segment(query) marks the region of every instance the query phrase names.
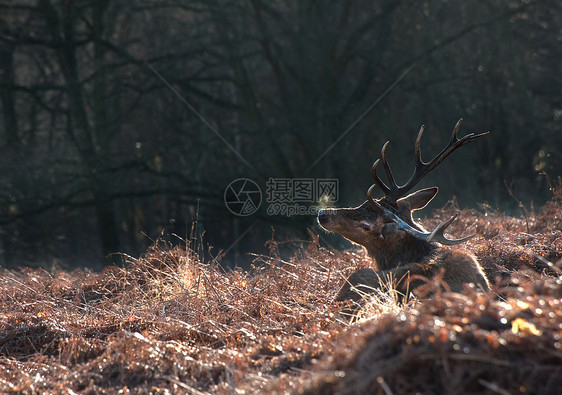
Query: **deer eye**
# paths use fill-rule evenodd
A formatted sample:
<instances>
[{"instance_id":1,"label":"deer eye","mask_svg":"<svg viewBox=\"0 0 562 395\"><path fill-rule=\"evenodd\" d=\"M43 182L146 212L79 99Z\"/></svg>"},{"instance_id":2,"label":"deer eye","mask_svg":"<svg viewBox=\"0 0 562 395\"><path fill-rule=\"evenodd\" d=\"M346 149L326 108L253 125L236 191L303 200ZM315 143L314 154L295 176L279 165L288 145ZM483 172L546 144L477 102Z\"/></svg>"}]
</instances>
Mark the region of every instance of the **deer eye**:
<instances>
[{"instance_id":1,"label":"deer eye","mask_svg":"<svg viewBox=\"0 0 562 395\"><path fill-rule=\"evenodd\" d=\"M361 229L366 231L370 231L372 228L370 224L365 222L361 222L359 225Z\"/></svg>"}]
</instances>

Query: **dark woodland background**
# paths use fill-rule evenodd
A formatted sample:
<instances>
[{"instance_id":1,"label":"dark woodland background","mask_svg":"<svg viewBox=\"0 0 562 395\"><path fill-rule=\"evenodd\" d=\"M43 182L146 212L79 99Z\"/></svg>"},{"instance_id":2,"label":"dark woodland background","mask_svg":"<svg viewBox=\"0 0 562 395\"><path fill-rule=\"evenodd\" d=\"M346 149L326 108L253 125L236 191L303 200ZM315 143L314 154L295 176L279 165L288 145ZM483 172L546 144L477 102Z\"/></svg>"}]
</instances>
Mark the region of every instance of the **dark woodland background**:
<instances>
[{"instance_id":1,"label":"dark woodland background","mask_svg":"<svg viewBox=\"0 0 562 395\"><path fill-rule=\"evenodd\" d=\"M426 215L455 196L459 207L486 207L519 216L518 200L528 209L550 199L549 183L560 182L562 154L562 5L559 0L397 1L318 1L206 0L0 1L0 261L1 266L96 267L122 259L115 251L138 256L159 237L174 243L193 236L210 260L226 250L225 265L244 265L253 258L246 253L265 251L264 243L273 236L278 240L308 238L306 228L315 228L315 216L269 216L264 205L251 217L235 217L224 205L224 190L231 181L242 177L254 180L264 190L268 178L338 178L341 206L361 204L372 181L370 168L384 142L390 139L389 160L400 183L406 180L413 167L413 142L421 124L426 125L422 148L427 161L445 145L457 120L465 118L460 134L489 131L491 135L459 150L425 179L421 186L438 185L441 190L435 203L420 215ZM324 235L325 244L341 242Z\"/></svg>"}]
</instances>

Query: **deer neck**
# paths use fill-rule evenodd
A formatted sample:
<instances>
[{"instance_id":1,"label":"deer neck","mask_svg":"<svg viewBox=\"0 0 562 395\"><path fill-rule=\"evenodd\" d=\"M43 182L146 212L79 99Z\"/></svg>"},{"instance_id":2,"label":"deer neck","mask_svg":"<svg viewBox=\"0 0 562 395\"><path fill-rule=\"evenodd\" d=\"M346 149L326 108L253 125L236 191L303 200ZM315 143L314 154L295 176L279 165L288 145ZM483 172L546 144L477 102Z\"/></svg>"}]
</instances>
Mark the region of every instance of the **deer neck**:
<instances>
[{"instance_id":1,"label":"deer neck","mask_svg":"<svg viewBox=\"0 0 562 395\"><path fill-rule=\"evenodd\" d=\"M424 262L432 253L436 247L434 244L408 236L398 243L386 243L376 248L367 249L368 255L375 260L379 270L388 270L403 265L416 262Z\"/></svg>"}]
</instances>

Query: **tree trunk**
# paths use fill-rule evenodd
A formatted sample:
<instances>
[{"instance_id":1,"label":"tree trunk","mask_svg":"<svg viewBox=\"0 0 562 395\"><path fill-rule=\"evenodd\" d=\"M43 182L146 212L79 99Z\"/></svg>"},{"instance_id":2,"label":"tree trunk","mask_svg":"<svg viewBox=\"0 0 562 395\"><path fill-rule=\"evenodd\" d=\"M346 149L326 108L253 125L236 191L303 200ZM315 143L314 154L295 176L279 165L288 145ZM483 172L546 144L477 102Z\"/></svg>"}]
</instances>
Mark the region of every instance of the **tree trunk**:
<instances>
[{"instance_id":1,"label":"tree trunk","mask_svg":"<svg viewBox=\"0 0 562 395\"><path fill-rule=\"evenodd\" d=\"M4 126L5 136L4 136L6 145L15 145L20 143L16 112L15 109L15 97L13 88L14 82L13 57L15 46L10 43L2 42L0 45L0 85L6 87L0 90L0 99L3 111Z\"/></svg>"}]
</instances>

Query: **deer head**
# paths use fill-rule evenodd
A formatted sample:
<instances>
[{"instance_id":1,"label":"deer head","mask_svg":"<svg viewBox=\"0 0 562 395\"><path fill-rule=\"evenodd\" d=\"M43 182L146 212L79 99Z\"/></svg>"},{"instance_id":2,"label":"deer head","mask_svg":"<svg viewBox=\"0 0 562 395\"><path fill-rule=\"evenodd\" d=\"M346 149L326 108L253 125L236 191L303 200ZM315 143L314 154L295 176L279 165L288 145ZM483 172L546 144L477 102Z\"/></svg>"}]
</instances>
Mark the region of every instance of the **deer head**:
<instances>
[{"instance_id":1,"label":"deer head","mask_svg":"<svg viewBox=\"0 0 562 395\"><path fill-rule=\"evenodd\" d=\"M409 180L402 186L397 185L386 158L386 152L389 142L384 143L380 157L372 166L372 173L375 183L368 189L366 202L356 208L328 209L320 210L318 214L318 222L326 230L339 233L349 240L365 247L369 255L374 258L381 270L391 268L398 265L421 260L440 244L447 245L459 244L469 239L472 235L458 239L445 238L444 231L456 217L456 215L429 232L413 220L412 212L423 208L434 198L438 191L437 187L422 189L410 194L406 195L422 178L458 148L488 134L484 133L476 135L472 133L460 139L457 132L463 119L459 119L455 127L448 144L432 161L425 163L421 158L421 140L425 126L421 127L415 142L415 169ZM377 170L381 162L388 179L388 186L378 177ZM371 196L376 185L380 188L385 196L376 200Z\"/></svg>"}]
</instances>

